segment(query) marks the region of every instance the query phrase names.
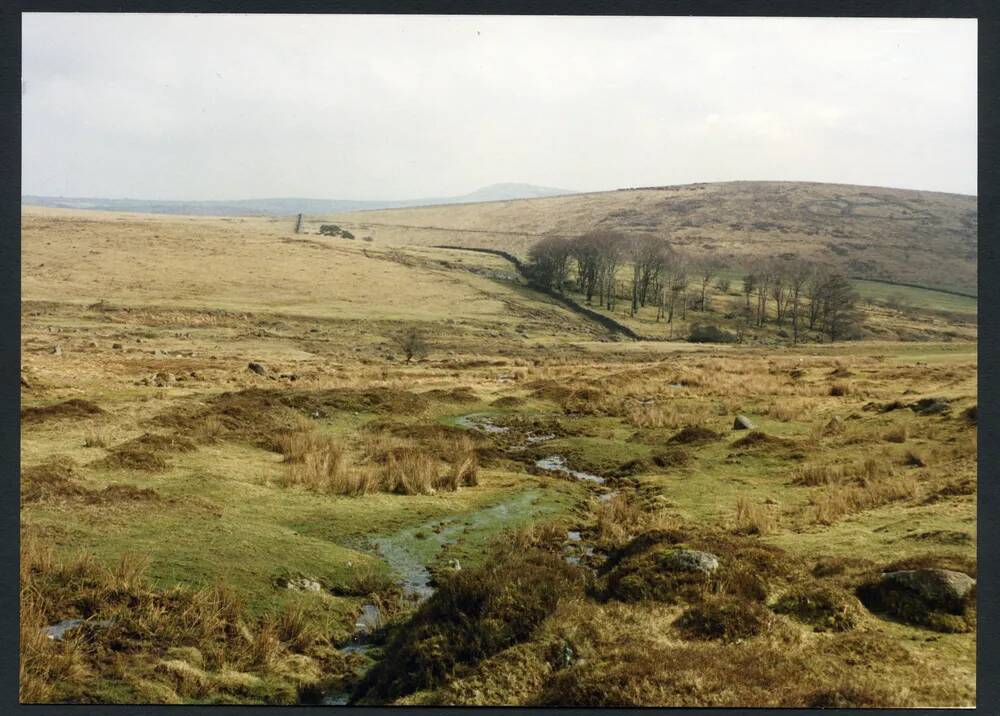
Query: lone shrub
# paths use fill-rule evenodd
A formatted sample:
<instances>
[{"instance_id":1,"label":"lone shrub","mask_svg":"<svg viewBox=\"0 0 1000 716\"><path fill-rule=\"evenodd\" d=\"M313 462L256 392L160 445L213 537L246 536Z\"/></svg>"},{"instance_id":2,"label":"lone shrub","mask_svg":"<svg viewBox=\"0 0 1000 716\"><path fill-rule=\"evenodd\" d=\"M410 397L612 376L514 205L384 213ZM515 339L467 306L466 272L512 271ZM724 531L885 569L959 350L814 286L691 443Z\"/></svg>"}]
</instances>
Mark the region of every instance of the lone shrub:
<instances>
[{"instance_id":1,"label":"lone shrub","mask_svg":"<svg viewBox=\"0 0 1000 716\"><path fill-rule=\"evenodd\" d=\"M394 337L394 341L405 357L407 364L415 358L421 358L427 355L430 349L429 344L421 330L415 327L409 327Z\"/></svg>"}]
</instances>

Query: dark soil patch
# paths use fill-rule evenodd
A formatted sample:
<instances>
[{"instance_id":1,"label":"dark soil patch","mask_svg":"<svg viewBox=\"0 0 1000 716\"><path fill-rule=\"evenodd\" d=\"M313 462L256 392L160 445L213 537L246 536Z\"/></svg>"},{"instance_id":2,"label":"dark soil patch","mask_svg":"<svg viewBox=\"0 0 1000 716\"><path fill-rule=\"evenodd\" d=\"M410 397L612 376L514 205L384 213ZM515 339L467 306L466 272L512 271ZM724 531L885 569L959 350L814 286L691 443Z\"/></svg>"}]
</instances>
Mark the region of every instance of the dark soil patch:
<instances>
[{"instance_id":1,"label":"dark soil patch","mask_svg":"<svg viewBox=\"0 0 1000 716\"><path fill-rule=\"evenodd\" d=\"M909 406L913 412L919 415L929 415L944 414L950 412L950 404L948 400L944 398L927 397L916 401Z\"/></svg>"},{"instance_id":2,"label":"dark soil patch","mask_svg":"<svg viewBox=\"0 0 1000 716\"><path fill-rule=\"evenodd\" d=\"M851 573L856 573L870 570L875 564L869 560L859 558L843 557L823 557L818 560L811 570L812 575L819 578L835 577Z\"/></svg>"},{"instance_id":3,"label":"dark soil patch","mask_svg":"<svg viewBox=\"0 0 1000 716\"><path fill-rule=\"evenodd\" d=\"M106 457L93 463L94 467L109 469L120 469L135 470L145 472L159 472L168 468L169 464L160 453L126 445L113 448Z\"/></svg>"},{"instance_id":4,"label":"dark soil patch","mask_svg":"<svg viewBox=\"0 0 1000 716\"><path fill-rule=\"evenodd\" d=\"M758 430L753 430L743 437L733 442L731 447L741 450L779 448L795 449L799 446L795 441L771 435Z\"/></svg>"},{"instance_id":5,"label":"dark soil patch","mask_svg":"<svg viewBox=\"0 0 1000 716\"><path fill-rule=\"evenodd\" d=\"M970 425L977 425L978 406L976 404L965 409L961 414L961 416L966 423Z\"/></svg>"},{"instance_id":6,"label":"dark soil patch","mask_svg":"<svg viewBox=\"0 0 1000 716\"><path fill-rule=\"evenodd\" d=\"M81 399L72 399L52 405L22 408L20 412L20 418L23 423L32 423L41 422L52 419L69 418L79 418L102 414L106 412L93 402Z\"/></svg>"},{"instance_id":7,"label":"dark soil patch","mask_svg":"<svg viewBox=\"0 0 1000 716\"><path fill-rule=\"evenodd\" d=\"M119 448L131 450L141 450L153 452L180 452L184 453L194 451L197 446L189 439L179 435L166 435L146 433L139 437L122 444Z\"/></svg>"},{"instance_id":8,"label":"dark soil patch","mask_svg":"<svg viewBox=\"0 0 1000 716\"><path fill-rule=\"evenodd\" d=\"M522 398L515 396L503 396L493 401L490 405L493 407L500 409L510 409L523 406L526 401Z\"/></svg>"},{"instance_id":9,"label":"dark soil patch","mask_svg":"<svg viewBox=\"0 0 1000 716\"><path fill-rule=\"evenodd\" d=\"M103 504L110 503L114 504L125 502L160 501L161 497L157 491L151 488L140 488L126 484L112 484L101 490L89 491L85 497L85 501L91 504Z\"/></svg>"},{"instance_id":10,"label":"dark soil patch","mask_svg":"<svg viewBox=\"0 0 1000 716\"><path fill-rule=\"evenodd\" d=\"M683 428L672 437L670 438L669 443L684 444L690 444L707 442L718 439L720 437L718 433L702 426L692 425L688 425Z\"/></svg>"},{"instance_id":11,"label":"dark soil patch","mask_svg":"<svg viewBox=\"0 0 1000 716\"><path fill-rule=\"evenodd\" d=\"M534 380L525 385L532 390L531 395L536 398L559 403L567 399L573 392L571 389L553 380Z\"/></svg>"},{"instance_id":12,"label":"dark soil patch","mask_svg":"<svg viewBox=\"0 0 1000 716\"><path fill-rule=\"evenodd\" d=\"M26 468L22 471L20 486L22 502L30 502L63 497L72 497L81 495L87 492L85 488L75 482L78 477L76 464L71 458L64 456L55 456L47 462Z\"/></svg>"},{"instance_id":13,"label":"dark soil patch","mask_svg":"<svg viewBox=\"0 0 1000 716\"><path fill-rule=\"evenodd\" d=\"M479 402L478 396L468 386L460 386L450 390L442 389L434 389L418 394L424 398L444 402L451 402L465 404Z\"/></svg>"},{"instance_id":14,"label":"dark soil patch","mask_svg":"<svg viewBox=\"0 0 1000 716\"><path fill-rule=\"evenodd\" d=\"M691 462L691 455L685 449L678 447L674 447L654 452L651 458L652 463L658 467L663 468L674 468L686 466Z\"/></svg>"}]
</instances>

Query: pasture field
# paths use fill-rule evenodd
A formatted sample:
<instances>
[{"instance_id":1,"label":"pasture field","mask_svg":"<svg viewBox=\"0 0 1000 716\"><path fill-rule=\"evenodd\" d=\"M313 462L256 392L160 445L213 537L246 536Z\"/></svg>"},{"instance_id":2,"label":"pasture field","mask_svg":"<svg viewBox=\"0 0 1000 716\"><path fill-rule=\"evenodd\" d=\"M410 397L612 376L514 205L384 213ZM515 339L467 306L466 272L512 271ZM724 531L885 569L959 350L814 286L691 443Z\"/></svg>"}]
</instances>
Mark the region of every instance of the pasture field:
<instances>
[{"instance_id":1,"label":"pasture field","mask_svg":"<svg viewBox=\"0 0 1000 716\"><path fill-rule=\"evenodd\" d=\"M976 577L977 352L974 304L909 305L935 315L865 305L866 340L847 343L697 344L676 340L626 341L552 297L533 291L498 257L430 247L455 242L446 231L417 245L294 234L292 220L107 214L31 207L22 210L21 701L35 702L653 706L972 706L976 699L975 587L956 603L928 605L886 588L882 573L937 568ZM657 338L666 337L654 314L613 317ZM715 292L709 317L692 311L678 335L697 320L723 321L727 297ZM420 330L427 347L408 362L401 335ZM708 566L676 571L677 559ZM734 429L739 415L753 427Z\"/></svg>"}]
</instances>

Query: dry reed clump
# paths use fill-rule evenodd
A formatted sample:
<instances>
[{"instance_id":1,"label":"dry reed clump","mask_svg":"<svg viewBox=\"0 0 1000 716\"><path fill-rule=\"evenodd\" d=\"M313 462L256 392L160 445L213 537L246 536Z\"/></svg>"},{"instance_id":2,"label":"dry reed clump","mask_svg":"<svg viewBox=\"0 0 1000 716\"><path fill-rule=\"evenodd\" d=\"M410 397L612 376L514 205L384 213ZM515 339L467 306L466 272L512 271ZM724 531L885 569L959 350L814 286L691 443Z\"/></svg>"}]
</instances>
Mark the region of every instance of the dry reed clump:
<instances>
[{"instance_id":1,"label":"dry reed clump","mask_svg":"<svg viewBox=\"0 0 1000 716\"><path fill-rule=\"evenodd\" d=\"M767 534L773 532L777 526L777 510L771 505L755 503L745 498L741 497L736 500L733 528L737 533L746 535Z\"/></svg>"},{"instance_id":2,"label":"dry reed clump","mask_svg":"<svg viewBox=\"0 0 1000 716\"><path fill-rule=\"evenodd\" d=\"M830 484L810 499L814 509L814 521L820 524L829 525L843 517L857 512L882 506L894 502L912 499L916 497L919 491L919 484L912 474L879 478L858 484Z\"/></svg>"},{"instance_id":3,"label":"dry reed clump","mask_svg":"<svg viewBox=\"0 0 1000 716\"><path fill-rule=\"evenodd\" d=\"M194 423L189 432L197 443L211 444L218 443L222 438L226 431L226 426L222 419L216 415L206 415Z\"/></svg>"},{"instance_id":4,"label":"dry reed clump","mask_svg":"<svg viewBox=\"0 0 1000 716\"><path fill-rule=\"evenodd\" d=\"M596 530L596 541L600 544L618 544L630 538L647 526L650 515L628 495L624 493L619 493L608 500L596 503L591 511L594 519Z\"/></svg>"},{"instance_id":5,"label":"dry reed clump","mask_svg":"<svg viewBox=\"0 0 1000 716\"><path fill-rule=\"evenodd\" d=\"M691 425L697 426L705 423L714 415L710 405L699 402L694 403L675 400L663 403L630 403L625 406L622 417L630 424L640 428L655 428L676 429Z\"/></svg>"},{"instance_id":6,"label":"dry reed clump","mask_svg":"<svg viewBox=\"0 0 1000 716\"><path fill-rule=\"evenodd\" d=\"M805 414L809 413L816 408L816 401L809 399L788 399L777 403L772 404L768 410L767 415L783 422L797 421Z\"/></svg>"},{"instance_id":7,"label":"dry reed clump","mask_svg":"<svg viewBox=\"0 0 1000 716\"><path fill-rule=\"evenodd\" d=\"M164 591L152 588L146 577L148 561L129 554L107 567L86 553L62 559L29 528L22 535L20 573L21 639L20 694L21 702L93 702L105 699L108 687L134 701L169 702L182 698L225 700L227 694L239 692L257 702L295 702L295 676L282 669L282 663L290 659L306 660L326 637L298 606L259 620L249 616L237 594L220 586L193 590L179 587ZM48 639L42 628L64 619L84 620L58 640ZM333 653L319 658L340 660L340 655Z\"/></svg>"},{"instance_id":8,"label":"dry reed clump","mask_svg":"<svg viewBox=\"0 0 1000 716\"><path fill-rule=\"evenodd\" d=\"M475 486L478 482L478 462L473 441L465 436L449 445L447 460L442 460L429 449L382 431L369 435L361 442L360 455L351 455L334 437L315 430L281 433L273 439L274 446L284 457L289 466L279 479L284 486L299 486L324 494L362 495L380 491L408 495L433 493L439 490L453 491L462 486Z\"/></svg>"},{"instance_id":9,"label":"dry reed clump","mask_svg":"<svg viewBox=\"0 0 1000 716\"><path fill-rule=\"evenodd\" d=\"M895 468L890 460L882 456L871 455L863 459L852 463L834 464L823 463L803 465L796 468L793 473L792 484L806 486L839 485L851 482L866 483L895 475Z\"/></svg>"},{"instance_id":10,"label":"dry reed clump","mask_svg":"<svg viewBox=\"0 0 1000 716\"><path fill-rule=\"evenodd\" d=\"M894 426L887 430L883 435L883 439L887 442L902 444L906 442L909 437L909 430L907 425L903 424Z\"/></svg>"},{"instance_id":11,"label":"dry reed clump","mask_svg":"<svg viewBox=\"0 0 1000 716\"><path fill-rule=\"evenodd\" d=\"M92 427L87 430L84 439L84 447L93 448L103 448L107 447L110 441L110 433L106 428Z\"/></svg>"},{"instance_id":12,"label":"dry reed clump","mask_svg":"<svg viewBox=\"0 0 1000 716\"><path fill-rule=\"evenodd\" d=\"M781 641L764 637L750 640L736 648L727 642L701 641L666 645L647 636L637 635L630 638L620 638L598 650L598 657L581 660L549 674L542 688L529 702L533 706L592 707L716 707L767 708L814 705L861 706L909 706L914 700L907 693L893 690L870 679L854 679L851 685L845 685L842 671L831 657L822 658L802 649L791 648Z\"/></svg>"}]
</instances>

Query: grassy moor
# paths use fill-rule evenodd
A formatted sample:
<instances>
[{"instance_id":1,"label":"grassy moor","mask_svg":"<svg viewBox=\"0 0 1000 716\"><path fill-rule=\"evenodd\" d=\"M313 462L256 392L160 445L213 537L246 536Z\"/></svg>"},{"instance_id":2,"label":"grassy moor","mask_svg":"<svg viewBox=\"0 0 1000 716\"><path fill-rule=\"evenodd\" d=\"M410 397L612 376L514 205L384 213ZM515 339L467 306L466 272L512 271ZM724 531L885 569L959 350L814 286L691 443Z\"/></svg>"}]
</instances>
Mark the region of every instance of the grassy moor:
<instances>
[{"instance_id":1,"label":"grassy moor","mask_svg":"<svg viewBox=\"0 0 1000 716\"><path fill-rule=\"evenodd\" d=\"M30 206L22 207L20 687L21 702L425 705L882 707L975 705L976 663L977 334L976 197L842 185L736 182L303 217L244 217L131 214Z\"/></svg>"}]
</instances>

